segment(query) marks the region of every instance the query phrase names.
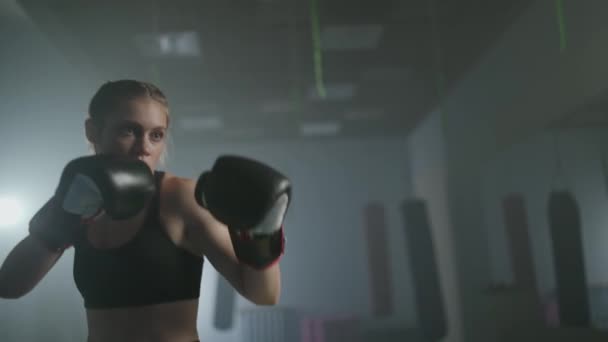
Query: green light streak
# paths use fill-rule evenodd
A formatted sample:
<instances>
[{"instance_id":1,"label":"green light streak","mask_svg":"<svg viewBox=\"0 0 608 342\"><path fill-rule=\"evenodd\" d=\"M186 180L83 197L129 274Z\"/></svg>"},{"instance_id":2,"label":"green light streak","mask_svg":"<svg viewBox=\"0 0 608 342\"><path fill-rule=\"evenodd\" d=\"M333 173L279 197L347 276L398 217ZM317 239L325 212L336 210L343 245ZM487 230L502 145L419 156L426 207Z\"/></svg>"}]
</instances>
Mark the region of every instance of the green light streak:
<instances>
[{"instance_id":1,"label":"green light streak","mask_svg":"<svg viewBox=\"0 0 608 342\"><path fill-rule=\"evenodd\" d=\"M320 33L319 15L318 10L318 5L317 0L311 0L311 24L312 32L313 54L314 72L316 89L318 94L321 98L326 98L326 93L323 77L322 56Z\"/></svg>"}]
</instances>

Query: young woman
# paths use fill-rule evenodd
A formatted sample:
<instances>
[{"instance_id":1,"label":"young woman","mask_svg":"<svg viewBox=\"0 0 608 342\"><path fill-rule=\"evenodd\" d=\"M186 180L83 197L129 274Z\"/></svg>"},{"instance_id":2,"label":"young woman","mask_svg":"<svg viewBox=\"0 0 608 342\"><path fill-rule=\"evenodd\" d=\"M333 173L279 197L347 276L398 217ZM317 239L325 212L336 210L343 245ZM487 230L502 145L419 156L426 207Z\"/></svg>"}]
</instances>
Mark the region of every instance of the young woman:
<instances>
[{"instance_id":1,"label":"young woman","mask_svg":"<svg viewBox=\"0 0 608 342\"><path fill-rule=\"evenodd\" d=\"M74 159L64 170L55 194L30 221L29 234L10 253L0 269L0 298L19 298L33 289L69 247L75 247L74 279L83 298L87 316L89 342L106 341L198 341L197 318L203 255L242 296L259 305L273 305L278 302L281 288L279 262L284 243L282 224L290 195L289 181L270 167L252 160L231 156L219 157L211 171L204 172L198 180L182 178L167 172L156 171L166 151L166 139L170 121L167 99L156 86L131 79L105 83L92 98L85 126L86 135L96 155Z\"/></svg>"}]
</instances>

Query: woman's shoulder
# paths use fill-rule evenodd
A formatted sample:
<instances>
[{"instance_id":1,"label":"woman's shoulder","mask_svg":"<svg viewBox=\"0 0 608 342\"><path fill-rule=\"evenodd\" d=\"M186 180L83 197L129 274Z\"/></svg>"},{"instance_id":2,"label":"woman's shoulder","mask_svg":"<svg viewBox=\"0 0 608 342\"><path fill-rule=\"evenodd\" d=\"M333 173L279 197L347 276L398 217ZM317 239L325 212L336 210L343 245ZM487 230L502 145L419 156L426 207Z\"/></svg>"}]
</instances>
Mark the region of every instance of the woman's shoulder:
<instances>
[{"instance_id":1,"label":"woman's shoulder","mask_svg":"<svg viewBox=\"0 0 608 342\"><path fill-rule=\"evenodd\" d=\"M169 172L165 172L161 185L161 190L160 194L162 199L166 201L174 203L174 204L183 203L183 201L190 198L194 199L194 193L196 185L196 180L189 178L178 176L174 174Z\"/></svg>"},{"instance_id":2,"label":"woman's shoulder","mask_svg":"<svg viewBox=\"0 0 608 342\"><path fill-rule=\"evenodd\" d=\"M171 174L166 174L162 182L160 195L161 207L167 217L179 218L188 224L194 223L198 226L211 222L210 218L198 203L195 197L196 179L181 177Z\"/></svg>"}]
</instances>

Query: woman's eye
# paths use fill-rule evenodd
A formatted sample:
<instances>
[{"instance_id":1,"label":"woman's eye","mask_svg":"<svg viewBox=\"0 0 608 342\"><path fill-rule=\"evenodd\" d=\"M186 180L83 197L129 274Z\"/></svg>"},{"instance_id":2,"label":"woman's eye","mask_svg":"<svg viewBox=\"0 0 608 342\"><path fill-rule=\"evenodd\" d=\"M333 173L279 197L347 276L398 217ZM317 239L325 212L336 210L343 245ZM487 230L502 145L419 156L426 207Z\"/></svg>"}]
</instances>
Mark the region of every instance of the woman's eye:
<instances>
[{"instance_id":1,"label":"woman's eye","mask_svg":"<svg viewBox=\"0 0 608 342\"><path fill-rule=\"evenodd\" d=\"M157 141L159 141L163 139L164 137L164 133L162 132L155 132L151 134L152 140Z\"/></svg>"},{"instance_id":2,"label":"woman's eye","mask_svg":"<svg viewBox=\"0 0 608 342\"><path fill-rule=\"evenodd\" d=\"M127 127L122 127L119 132L121 135L128 136L135 134L135 130L133 128Z\"/></svg>"}]
</instances>

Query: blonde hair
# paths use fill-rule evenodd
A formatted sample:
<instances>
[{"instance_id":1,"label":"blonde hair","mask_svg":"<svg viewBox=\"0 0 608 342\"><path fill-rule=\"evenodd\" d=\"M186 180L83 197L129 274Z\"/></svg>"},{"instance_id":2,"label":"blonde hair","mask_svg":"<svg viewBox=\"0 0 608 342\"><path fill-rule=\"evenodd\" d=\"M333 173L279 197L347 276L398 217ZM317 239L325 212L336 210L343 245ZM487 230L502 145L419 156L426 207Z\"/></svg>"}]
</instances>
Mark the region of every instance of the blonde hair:
<instances>
[{"instance_id":1,"label":"blonde hair","mask_svg":"<svg viewBox=\"0 0 608 342\"><path fill-rule=\"evenodd\" d=\"M88 112L89 117L97 128L102 130L104 126L106 117L117 110L128 101L138 98L149 98L154 100L164 106L167 120L167 129L169 126L170 120L168 100L162 91L157 87L151 83L140 81L127 79L107 82L100 87L91 100L89 105ZM168 148L170 144L170 136L167 136L167 144L160 158L159 162L161 166L165 166L168 156ZM90 149L94 150L93 146L89 144Z\"/></svg>"}]
</instances>

